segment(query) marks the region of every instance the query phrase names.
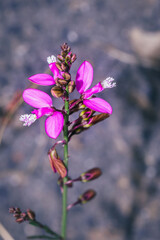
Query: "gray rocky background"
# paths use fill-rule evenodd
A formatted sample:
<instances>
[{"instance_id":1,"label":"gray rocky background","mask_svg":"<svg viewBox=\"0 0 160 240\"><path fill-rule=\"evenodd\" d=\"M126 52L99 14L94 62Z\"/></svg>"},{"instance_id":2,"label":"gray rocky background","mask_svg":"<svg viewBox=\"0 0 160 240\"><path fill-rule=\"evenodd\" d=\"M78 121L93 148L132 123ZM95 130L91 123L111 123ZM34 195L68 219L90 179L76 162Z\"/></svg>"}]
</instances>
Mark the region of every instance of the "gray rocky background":
<instances>
[{"instance_id":1,"label":"gray rocky background","mask_svg":"<svg viewBox=\"0 0 160 240\"><path fill-rule=\"evenodd\" d=\"M98 166L104 171L102 177L95 181L85 184L77 183L73 189L69 190L69 203L75 201L80 194L89 188L94 188L97 192L97 197L89 203L83 206L77 206L68 213L68 239L73 240L160 240L160 159L159 155L160 133L159 123L160 85L160 74L158 70L160 65L160 42L159 35L154 35L160 28L160 0L154 0L61 0L0 0L0 103L1 127L6 112L6 108L17 90L22 90L28 86L27 78L33 74L45 72L47 65L46 59L50 54L59 54L59 46L66 41L72 48L73 52L79 57L73 66L72 72L73 80L80 64L85 60L90 61L94 68L94 84L108 76L115 77L117 84L116 88L102 92L98 95L108 101L113 106L113 113L111 117L87 131L73 138L70 145L70 176L76 177L87 169ZM52 173L47 156L48 149L53 145L54 141L48 138L44 130L44 119L39 120L29 128L24 128L18 119L19 115L30 112L31 108L24 103L15 113L4 132L1 145L0 170L0 222L12 236L16 240L26 240L26 235L41 234L39 230L25 223L18 225L8 213L8 207L13 206L19 206L24 210L28 208L35 210L38 219L58 231L60 230L61 210L61 194L56 184L57 175ZM49 92L49 87L39 88ZM152 33L147 36L143 31ZM55 105L59 104L56 100Z\"/></svg>"}]
</instances>

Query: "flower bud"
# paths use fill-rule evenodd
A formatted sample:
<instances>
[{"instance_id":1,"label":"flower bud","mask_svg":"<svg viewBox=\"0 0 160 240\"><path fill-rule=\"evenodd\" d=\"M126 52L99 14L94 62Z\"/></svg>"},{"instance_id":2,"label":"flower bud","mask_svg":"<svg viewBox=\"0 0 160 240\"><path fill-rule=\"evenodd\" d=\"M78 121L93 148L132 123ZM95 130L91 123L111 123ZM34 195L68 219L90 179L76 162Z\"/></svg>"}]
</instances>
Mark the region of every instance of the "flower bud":
<instances>
[{"instance_id":1,"label":"flower bud","mask_svg":"<svg viewBox=\"0 0 160 240\"><path fill-rule=\"evenodd\" d=\"M20 215L21 217L26 218L27 214L24 212L23 211Z\"/></svg>"},{"instance_id":2,"label":"flower bud","mask_svg":"<svg viewBox=\"0 0 160 240\"><path fill-rule=\"evenodd\" d=\"M59 53L59 55L57 55L57 59L62 62L63 61L64 61L63 55L62 57Z\"/></svg>"},{"instance_id":3,"label":"flower bud","mask_svg":"<svg viewBox=\"0 0 160 240\"><path fill-rule=\"evenodd\" d=\"M90 189L91 190L88 190L79 197L77 201L67 206L67 210L71 210L70 209L78 204L85 204L86 203L96 196L96 192L94 190Z\"/></svg>"},{"instance_id":4,"label":"flower bud","mask_svg":"<svg viewBox=\"0 0 160 240\"><path fill-rule=\"evenodd\" d=\"M35 214L31 209L27 209L27 215L30 220L35 220Z\"/></svg>"},{"instance_id":5,"label":"flower bud","mask_svg":"<svg viewBox=\"0 0 160 240\"><path fill-rule=\"evenodd\" d=\"M67 52L63 51L61 51L61 55L64 59L67 54Z\"/></svg>"},{"instance_id":6,"label":"flower bud","mask_svg":"<svg viewBox=\"0 0 160 240\"><path fill-rule=\"evenodd\" d=\"M71 77L69 73L65 72L64 73L63 71L62 76L65 80L70 80Z\"/></svg>"},{"instance_id":7,"label":"flower bud","mask_svg":"<svg viewBox=\"0 0 160 240\"><path fill-rule=\"evenodd\" d=\"M74 99L70 101L69 104L70 114L71 114L78 111L81 105L83 104L81 99Z\"/></svg>"},{"instance_id":8,"label":"flower bud","mask_svg":"<svg viewBox=\"0 0 160 240\"><path fill-rule=\"evenodd\" d=\"M9 209L9 213L14 213L15 212L15 208L14 207L10 207Z\"/></svg>"},{"instance_id":9,"label":"flower bud","mask_svg":"<svg viewBox=\"0 0 160 240\"><path fill-rule=\"evenodd\" d=\"M15 213L21 213L21 212L20 208L15 207L17 208L15 208Z\"/></svg>"},{"instance_id":10,"label":"flower bud","mask_svg":"<svg viewBox=\"0 0 160 240\"><path fill-rule=\"evenodd\" d=\"M94 168L87 171L88 172L83 173L80 175L81 179L82 182L86 182L91 181L99 177L99 175L100 177L102 173L100 169L101 168Z\"/></svg>"},{"instance_id":11,"label":"flower bud","mask_svg":"<svg viewBox=\"0 0 160 240\"><path fill-rule=\"evenodd\" d=\"M51 89L51 93L54 97L58 98L62 96L63 96L64 92L62 88L59 86L55 86Z\"/></svg>"},{"instance_id":12,"label":"flower bud","mask_svg":"<svg viewBox=\"0 0 160 240\"><path fill-rule=\"evenodd\" d=\"M61 47L62 51L67 51L68 47L68 44L66 43L62 44Z\"/></svg>"},{"instance_id":13,"label":"flower bud","mask_svg":"<svg viewBox=\"0 0 160 240\"><path fill-rule=\"evenodd\" d=\"M71 56L71 63L73 63L77 58L76 54L73 54L72 58Z\"/></svg>"},{"instance_id":14,"label":"flower bud","mask_svg":"<svg viewBox=\"0 0 160 240\"><path fill-rule=\"evenodd\" d=\"M90 109L86 109L82 111L80 111L82 112L78 115L84 119L86 119L87 117L87 119L92 116L92 115L96 112Z\"/></svg>"},{"instance_id":15,"label":"flower bud","mask_svg":"<svg viewBox=\"0 0 160 240\"><path fill-rule=\"evenodd\" d=\"M62 63L61 66L62 71L67 72L69 70L68 66L64 63Z\"/></svg>"},{"instance_id":16,"label":"flower bud","mask_svg":"<svg viewBox=\"0 0 160 240\"><path fill-rule=\"evenodd\" d=\"M66 63L67 62L71 62L71 54L69 53L65 58Z\"/></svg>"},{"instance_id":17,"label":"flower bud","mask_svg":"<svg viewBox=\"0 0 160 240\"><path fill-rule=\"evenodd\" d=\"M18 218L20 217L20 214L19 213L15 213L14 215L13 213L13 217Z\"/></svg>"},{"instance_id":18,"label":"flower bud","mask_svg":"<svg viewBox=\"0 0 160 240\"><path fill-rule=\"evenodd\" d=\"M71 49L68 45L67 52L70 52Z\"/></svg>"},{"instance_id":19,"label":"flower bud","mask_svg":"<svg viewBox=\"0 0 160 240\"><path fill-rule=\"evenodd\" d=\"M57 83L61 86L65 86L69 83L68 82L67 80L58 78L57 80L56 78L56 83Z\"/></svg>"},{"instance_id":20,"label":"flower bud","mask_svg":"<svg viewBox=\"0 0 160 240\"><path fill-rule=\"evenodd\" d=\"M86 106L82 103L80 103L79 106L79 110L82 109L84 109Z\"/></svg>"},{"instance_id":21,"label":"flower bud","mask_svg":"<svg viewBox=\"0 0 160 240\"><path fill-rule=\"evenodd\" d=\"M18 223L20 223L24 222L24 219L22 218L17 218L16 221Z\"/></svg>"},{"instance_id":22,"label":"flower bud","mask_svg":"<svg viewBox=\"0 0 160 240\"><path fill-rule=\"evenodd\" d=\"M66 167L65 167L63 162L59 157L55 148L53 149L51 148L48 153L49 161L50 159L50 164L52 169L55 173L58 172L61 177L64 178L67 174L67 172Z\"/></svg>"},{"instance_id":23,"label":"flower bud","mask_svg":"<svg viewBox=\"0 0 160 240\"><path fill-rule=\"evenodd\" d=\"M78 200L80 200L81 204L85 204L86 203L92 199L96 196L96 192L94 190L90 189L91 190L88 190L79 197Z\"/></svg>"},{"instance_id":24,"label":"flower bud","mask_svg":"<svg viewBox=\"0 0 160 240\"><path fill-rule=\"evenodd\" d=\"M61 64L62 63L56 62L56 67L61 71L62 71Z\"/></svg>"},{"instance_id":25,"label":"flower bud","mask_svg":"<svg viewBox=\"0 0 160 240\"><path fill-rule=\"evenodd\" d=\"M75 84L74 80L71 80L68 85L69 94L70 93L72 93L73 92L75 88Z\"/></svg>"}]
</instances>

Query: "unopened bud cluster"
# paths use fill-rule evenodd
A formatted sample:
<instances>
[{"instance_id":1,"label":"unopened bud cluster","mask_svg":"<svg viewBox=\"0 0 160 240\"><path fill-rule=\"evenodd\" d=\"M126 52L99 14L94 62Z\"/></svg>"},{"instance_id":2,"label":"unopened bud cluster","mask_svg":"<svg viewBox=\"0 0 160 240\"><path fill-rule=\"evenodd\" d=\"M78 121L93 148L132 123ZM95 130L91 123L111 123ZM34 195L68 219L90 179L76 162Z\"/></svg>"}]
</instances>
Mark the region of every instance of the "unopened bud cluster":
<instances>
[{"instance_id":1,"label":"unopened bud cluster","mask_svg":"<svg viewBox=\"0 0 160 240\"><path fill-rule=\"evenodd\" d=\"M27 210L26 212L22 212L20 209L20 208L15 207L11 207L10 209L9 207L9 213L13 214L13 218L14 217L16 222L19 223L23 223L21 222L32 220L32 221L35 220L35 214L31 209L27 209Z\"/></svg>"},{"instance_id":2,"label":"unopened bud cluster","mask_svg":"<svg viewBox=\"0 0 160 240\"><path fill-rule=\"evenodd\" d=\"M61 47L61 54L58 55L56 61L56 66L59 70L61 73L61 77L57 77L55 80L56 82L56 86L54 86L51 90L51 94L55 97L60 98L58 97L63 97L65 94L65 88L68 84L69 92L70 93L72 93L74 91L75 87L75 83L72 79L71 81L71 76L69 72L72 64L76 59L76 54L74 54L71 52L71 48L66 44L68 43L64 43Z\"/></svg>"}]
</instances>

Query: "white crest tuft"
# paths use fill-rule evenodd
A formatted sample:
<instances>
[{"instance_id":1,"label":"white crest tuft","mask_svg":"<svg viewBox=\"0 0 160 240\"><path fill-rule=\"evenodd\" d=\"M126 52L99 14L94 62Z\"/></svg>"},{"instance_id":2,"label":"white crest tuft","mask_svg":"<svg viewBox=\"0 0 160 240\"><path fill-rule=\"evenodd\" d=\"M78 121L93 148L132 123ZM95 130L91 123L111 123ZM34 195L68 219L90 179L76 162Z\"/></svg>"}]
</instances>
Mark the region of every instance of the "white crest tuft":
<instances>
[{"instance_id":1,"label":"white crest tuft","mask_svg":"<svg viewBox=\"0 0 160 240\"><path fill-rule=\"evenodd\" d=\"M24 126L29 126L34 122L35 122L37 118L36 115L37 114L23 114L25 115L21 115L19 119L20 121L24 122L23 125Z\"/></svg>"},{"instance_id":2,"label":"white crest tuft","mask_svg":"<svg viewBox=\"0 0 160 240\"><path fill-rule=\"evenodd\" d=\"M106 78L105 80L101 81L101 84L103 88L111 88L116 87L116 82L112 82L114 81L114 78L110 77Z\"/></svg>"},{"instance_id":3,"label":"white crest tuft","mask_svg":"<svg viewBox=\"0 0 160 240\"><path fill-rule=\"evenodd\" d=\"M49 64L56 62L56 57L53 55L49 56L47 58L48 65Z\"/></svg>"}]
</instances>

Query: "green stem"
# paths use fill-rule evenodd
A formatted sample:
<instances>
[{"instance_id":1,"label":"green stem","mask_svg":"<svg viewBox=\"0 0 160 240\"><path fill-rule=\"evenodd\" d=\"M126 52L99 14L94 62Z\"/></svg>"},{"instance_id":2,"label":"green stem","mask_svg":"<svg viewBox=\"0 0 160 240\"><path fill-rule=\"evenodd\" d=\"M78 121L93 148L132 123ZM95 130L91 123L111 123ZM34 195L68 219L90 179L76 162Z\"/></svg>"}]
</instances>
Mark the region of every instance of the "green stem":
<instances>
[{"instance_id":1,"label":"green stem","mask_svg":"<svg viewBox=\"0 0 160 240\"><path fill-rule=\"evenodd\" d=\"M68 129L69 111L69 104L68 95L69 97L68 89L68 85L66 88L67 95L65 101L65 111L66 113L64 117L64 127L63 131L65 143L64 148L64 163L67 169L68 169ZM63 180L63 187L62 202L62 222L61 231L61 235L63 238L63 240L65 240L66 236L66 232L67 218L67 185L64 184L67 180L67 178L66 176Z\"/></svg>"}]
</instances>

